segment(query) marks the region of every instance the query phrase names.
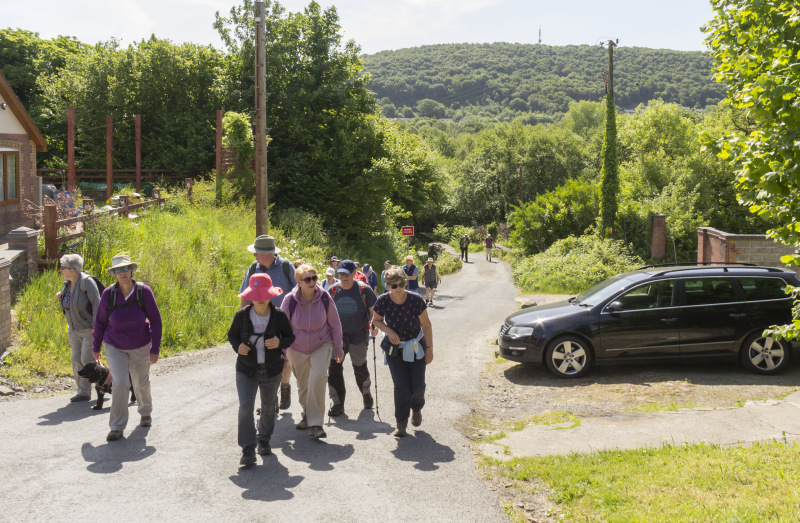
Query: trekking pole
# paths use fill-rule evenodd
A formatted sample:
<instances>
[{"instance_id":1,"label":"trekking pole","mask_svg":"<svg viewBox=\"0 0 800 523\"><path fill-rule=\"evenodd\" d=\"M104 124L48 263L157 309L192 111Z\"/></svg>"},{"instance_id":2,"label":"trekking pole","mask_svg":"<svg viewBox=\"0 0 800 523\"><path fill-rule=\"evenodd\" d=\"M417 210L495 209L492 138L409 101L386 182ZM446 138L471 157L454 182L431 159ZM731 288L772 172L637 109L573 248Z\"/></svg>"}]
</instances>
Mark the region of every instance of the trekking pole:
<instances>
[{"instance_id":1,"label":"trekking pole","mask_svg":"<svg viewBox=\"0 0 800 523\"><path fill-rule=\"evenodd\" d=\"M372 335L373 349L374 376L375 386L375 402L376 414L379 420L380 420L379 408L378 397L377 370L376 355L376 337Z\"/></svg>"}]
</instances>

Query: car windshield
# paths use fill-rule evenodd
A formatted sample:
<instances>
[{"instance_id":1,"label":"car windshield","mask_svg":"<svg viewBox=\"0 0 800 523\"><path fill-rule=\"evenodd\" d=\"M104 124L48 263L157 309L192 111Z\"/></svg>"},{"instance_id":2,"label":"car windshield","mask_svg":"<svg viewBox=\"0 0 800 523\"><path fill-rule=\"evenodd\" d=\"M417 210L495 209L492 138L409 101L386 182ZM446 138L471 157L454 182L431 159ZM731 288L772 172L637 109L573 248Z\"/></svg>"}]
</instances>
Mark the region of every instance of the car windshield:
<instances>
[{"instance_id":1,"label":"car windshield","mask_svg":"<svg viewBox=\"0 0 800 523\"><path fill-rule=\"evenodd\" d=\"M628 273L615 276L603 281L577 296L575 303L585 306L592 307L602 302L610 296L618 292L623 288L629 285L647 278L647 274L637 273Z\"/></svg>"}]
</instances>

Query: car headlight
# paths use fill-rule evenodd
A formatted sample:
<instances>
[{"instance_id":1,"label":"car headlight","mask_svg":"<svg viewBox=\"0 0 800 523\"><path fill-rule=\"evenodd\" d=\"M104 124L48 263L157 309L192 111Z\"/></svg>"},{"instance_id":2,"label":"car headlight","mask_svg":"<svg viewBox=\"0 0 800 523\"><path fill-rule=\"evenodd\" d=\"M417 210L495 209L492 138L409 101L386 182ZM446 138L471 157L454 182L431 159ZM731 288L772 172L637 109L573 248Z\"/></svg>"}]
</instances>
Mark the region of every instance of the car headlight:
<instances>
[{"instance_id":1,"label":"car headlight","mask_svg":"<svg viewBox=\"0 0 800 523\"><path fill-rule=\"evenodd\" d=\"M530 336L532 335L534 331L533 327L513 326L508 330L507 335L512 338L520 338Z\"/></svg>"}]
</instances>

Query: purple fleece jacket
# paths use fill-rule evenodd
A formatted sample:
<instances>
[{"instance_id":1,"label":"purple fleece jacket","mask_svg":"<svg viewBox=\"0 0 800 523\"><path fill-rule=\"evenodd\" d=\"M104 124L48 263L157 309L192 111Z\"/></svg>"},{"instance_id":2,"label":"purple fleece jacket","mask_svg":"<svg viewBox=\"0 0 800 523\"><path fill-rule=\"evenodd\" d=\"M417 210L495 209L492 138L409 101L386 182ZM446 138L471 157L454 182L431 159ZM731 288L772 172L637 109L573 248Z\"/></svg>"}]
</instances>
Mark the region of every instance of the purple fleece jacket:
<instances>
[{"instance_id":1,"label":"purple fleece jacket","mask_svg":"<svg viewBox=\"0 0 800 523\"><path fill-rule=\"evenodd\" d=\"M335 355L343 355L343 339L341 323L336 306L331 297L328 303L327 312L321 296L326 292L317 284L314 298L310 303L306 302L300 294L300 289L297 285L283 301L281 308L289 316L289 300L295 301L296 305L290 317L290 322L295 335L295 342L289 347L293 350L305 354L309 354L327 342L333 342Z\"/></svg>"},{"instance_id":2,"label":"purple fleece jacket","mask_svg":"<svg viewBox=\"0 0 800 523\"><path fill-rule=\"evenodd\" d=\"M104 290L101 296L96 317L93 338L93 352L100 352L103 341L120 350L132 350L151 343L150 354L159 354L162 335L162 323L160 313L150 286L144 285L142 295L145 311L142 311L136 303L135 288L127 301L121 291L117 289L117 308L112 313L109 320L108 312L111 290L116 283ZM127 302L133 304L122 308L118 308Z\"/></svg>"}]
</instances>

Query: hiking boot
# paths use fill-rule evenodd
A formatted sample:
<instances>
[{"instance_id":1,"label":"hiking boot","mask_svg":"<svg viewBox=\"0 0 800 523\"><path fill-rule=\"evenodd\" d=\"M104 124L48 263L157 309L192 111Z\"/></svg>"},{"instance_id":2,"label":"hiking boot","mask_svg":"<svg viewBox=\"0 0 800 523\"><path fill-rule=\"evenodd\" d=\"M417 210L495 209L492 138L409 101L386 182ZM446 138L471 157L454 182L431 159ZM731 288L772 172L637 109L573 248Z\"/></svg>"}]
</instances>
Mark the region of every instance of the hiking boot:
<instances>
[{"instance_id":1,"label":"hiking boot","mask_svg":"<svg viewBox=\"0 0 800 523\"><path fill-rule=\"evenodd\" d=\"M150 415L146 415L141 417L140 422L140 427L150 427L152 424L152 418Z\"/></svg>"},{"instance_id":2,"label":"hiking boot","mask_svg":"<svg viewBox=\"0 0 800 523\"><path fill-rule=\"evenodd\" d=\"M257 463L256 452L254 447L251 446L244 449L242 456L240 460L240 464L247 467Z\"/></svg>"},{"instance_id":3,"label":"hiking boot","mask_svg":"<svg viewBox=\"0 0 800 523\"><path fill-rule=\"evenodd\" d=\"M289 383L285 384L282 383L281 386L280 396L281 398L279 407L282 411L290 408L291 402L291 389Z\"/></svg>"},{"instance_id":4,"label":"hiking boot","mask_svg":"<svg viewBox=\"0 0 800 523\"><path fill-rule=\"evenodd\" d=\"M304 430L309 428L309 426L307 422L307 419L305 414L304 413L300 421L296 426L296 429L300 430Z\"/></svg>"},{"instance_id":5,"label":"hiking boot","mask_svg":"<svg viewBox=\"0 0 800 523\"><path fill-rule=\"evenodd\" d=\"M403 437L407 435L406 429L408 420L405 420L397 422L397 428L393 435L396 437Z\"/></svg>"},{"instance_id":6,"label":"hiking boot","mask_svg":"<svg viewBox=\"0 0 800 523\"><path fill-rule=\"evenodd\" d=\"M90 396L80 395L76 395L72 397L71 397L69 401L72 402L77 402L86 401L90 400Z\"/></svg>"},{"instance_id":7,"label":"hiking boot","mask_svg":"<svg viewBox=\"0 0 800 523\"><path fill-rule=\"evenodd\" d=\"M344 412L343 405L339 403L334 403L330 408L328 412L328 416L335 417L344 414Z\"/></svg>"},{"instance_id":8,"label":"hiking boot","mask_svg":"<svg viewBox=\"0 0 800 523\"><path fill-rule=\"evenodd\" d=\"M412 410L411 424L415 427L419 427L421 425L422 421L422 416L421 411L416 411Z\"/></svg>"},{"instance_id":9,"label":"hiking boot","mask_svg":"<svg viewBox=\"0 0 800 523\"><path fill-rule=\"evenodd\" d=\"M311 437L315 439L325 438L328 436L327 435L324 430L321 426L312 426L310 429L310 433Z\"/></svg>"},{"instance_id":10,"label":"hiking boot","mask_svg":"<svg viewBox=\"0 0 800 523\"><path fill-rule=\"evenodd\" d=\"M257 453L260 455L268 455L272 454L271 447L268 441L259 441L258 444L257 449Z\"/></svg>"},{"instance_id":11,"label":"hiking boot","mask_svg":"<svg viewBox=\"0 0 800 523\"><path fill-rule=\"evenodd\" d=\"M371 393L367 393L363 395L363 401L364 409L372 409L374 405L374 401L373 397Z\"/></svg>"},{"instance_id":12,"label":"hiking boot","mask_svg":"<svg viewBox=\"0 0 800 523\"><path fill-rule=\"evenodd\" d=\"M107 441L115 441L120 439L123 435L123 431L119 430L113 430L108 433L107 437Z\"/></svg>"}]
</instances>

